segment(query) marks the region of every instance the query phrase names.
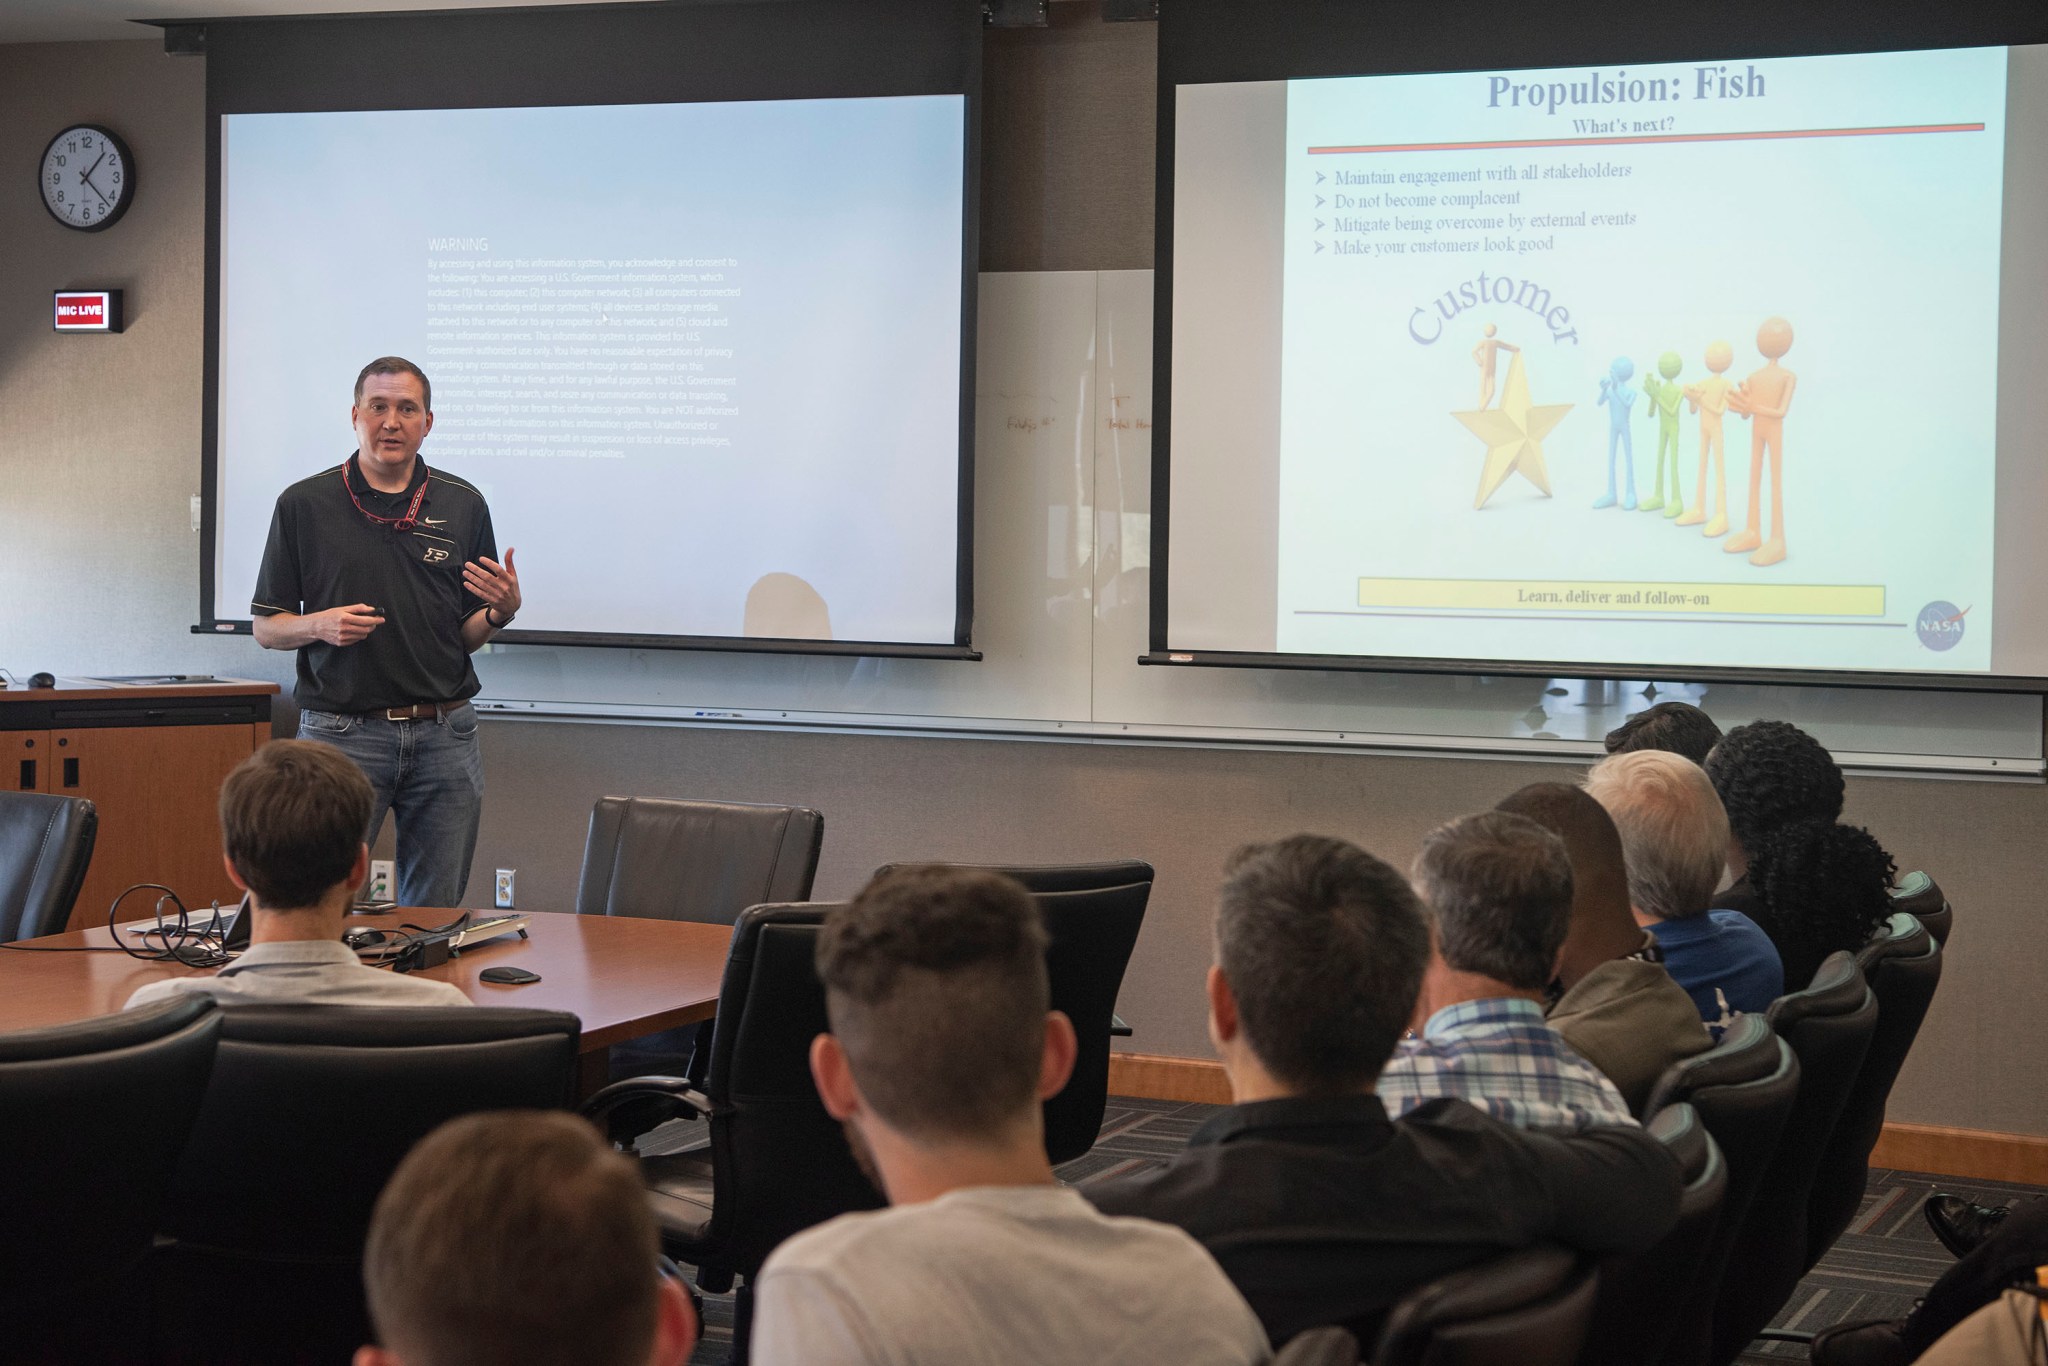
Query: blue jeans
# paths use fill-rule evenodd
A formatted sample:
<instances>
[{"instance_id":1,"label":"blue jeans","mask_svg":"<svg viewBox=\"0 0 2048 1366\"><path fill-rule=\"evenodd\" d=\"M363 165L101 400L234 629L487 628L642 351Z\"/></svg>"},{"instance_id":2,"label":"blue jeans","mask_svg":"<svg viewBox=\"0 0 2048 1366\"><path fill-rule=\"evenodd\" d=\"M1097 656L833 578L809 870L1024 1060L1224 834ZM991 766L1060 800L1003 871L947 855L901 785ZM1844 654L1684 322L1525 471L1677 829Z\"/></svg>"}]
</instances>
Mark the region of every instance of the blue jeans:
<instances>
[{"instance_id":1,"label":"blue jeans","mask_svg":"<svg viewBox=\"0 0 2048 1366\"><path fill-rule=\"evenodd\" d=\"M391 721L383 713L341 714L309 710L301 711L298 738L331 744L350 757L366 774L375 793L366 841L374 844L388 811L395 815L397 830L397 902L408 907L459 907L467 883L479 827L483 784L477 717L466 702L438 718Z\"/></svg>"}]
</instances>

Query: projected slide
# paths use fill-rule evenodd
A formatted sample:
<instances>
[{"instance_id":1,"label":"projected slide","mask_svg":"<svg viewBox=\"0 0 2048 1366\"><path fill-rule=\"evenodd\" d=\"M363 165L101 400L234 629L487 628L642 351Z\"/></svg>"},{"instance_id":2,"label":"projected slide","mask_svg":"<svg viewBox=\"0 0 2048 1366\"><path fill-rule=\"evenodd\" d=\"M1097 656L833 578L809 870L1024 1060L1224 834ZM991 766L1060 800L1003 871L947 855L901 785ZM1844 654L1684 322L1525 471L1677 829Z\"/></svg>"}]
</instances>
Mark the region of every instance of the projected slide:
<instances>
[{"instance_id":1,"label":"projected slide","mask_svg":"<svg viewBox=\"0 0 2048 1366\"><path fill-rule=\"evenodd\" d=\"M1988 671L2016 598L1999 593L2001 226L2007 205L2008 49L1342 79L1181 89L1183 128L1228 105L1279 130L1271 281L1278 296L1269 636L1249 647L1327 655L1938 672ZM1201 304L1180 316L1190 259L1176 257L1175 556L1181 555L1182 423L1200 421L1200 392L1182 398L1182 346L1202 374ZM1212 147L1183 154L1177 204L1217 186L1229 155ZM1179 580L1172 600L1181 641L1230 616ZM2037 442L2008 431L2008 461L2037 463ZM1198 209L1189 250L1205 262Z\"/></svg>"},{"instance_id":2,"label":"projected slide","mask_svg":"<svg viewBox=\"0 0 2048 1366\"><path fill-rule=\"evenodd\" d=\"M365 361L392 352L419 362L432 381L435 423L421 456L487 493L500 546L516 546L526 597L521 630L954 644L959 480L964 106L960 95L712 104L234 115L222 119L217 601L222 617L243 615L276 493L351 453L350 386Z\"/></svg>"}]
</instances>

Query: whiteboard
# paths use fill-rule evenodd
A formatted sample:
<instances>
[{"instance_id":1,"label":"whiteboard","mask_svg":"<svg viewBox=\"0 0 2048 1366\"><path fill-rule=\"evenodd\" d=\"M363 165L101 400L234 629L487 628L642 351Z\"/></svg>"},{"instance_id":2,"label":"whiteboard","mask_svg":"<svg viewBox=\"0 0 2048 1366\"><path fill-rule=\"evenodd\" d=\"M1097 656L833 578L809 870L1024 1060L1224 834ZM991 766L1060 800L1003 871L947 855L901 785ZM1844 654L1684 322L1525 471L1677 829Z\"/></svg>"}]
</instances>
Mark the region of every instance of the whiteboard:
<instances>
[{"instance_id":1,"label":"whiteboard","mask_svg":"<svg viewBox=\"0 0 2048 1366\"><path fill-rule=\"evenodd\" d=\"M1632 711L1673 696L1700 704L1725 728L1764 716L1793 721L1825 743L1847 767L1983 778L2037 777L2044 771L2040 696L1752 685L1657 685L1505 677L1138 666L1148 644L1151 450L1152 278L1151 271L985 274L980 279L977 373L974 645L985 654L980 663L495 644L477 656L481 712L505 716L645 723L978 735L1085 743L1236 745L1337 751L1428 752L1580 762L1600 751L1599 738ZM521 562L526 592L546 593L546 566ZM518 527L500 527L501 540L517 545Z\"/></svg>"}]
</instances>

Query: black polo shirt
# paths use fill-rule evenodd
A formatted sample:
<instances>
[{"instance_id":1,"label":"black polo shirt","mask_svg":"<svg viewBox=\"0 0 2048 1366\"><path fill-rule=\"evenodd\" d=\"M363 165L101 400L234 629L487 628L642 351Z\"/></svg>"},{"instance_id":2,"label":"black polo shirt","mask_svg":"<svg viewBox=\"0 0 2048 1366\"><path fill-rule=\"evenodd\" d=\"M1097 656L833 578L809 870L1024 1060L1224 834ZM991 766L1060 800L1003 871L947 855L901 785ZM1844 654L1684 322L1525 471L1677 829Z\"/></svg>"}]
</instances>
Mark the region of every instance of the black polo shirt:
<instances>
[{"instance_id":1,"label":"black polo shirt","mask_svg":"<svg viewBox=\"0 0 2048 1366\"><path fill-rule=\"evenodd\" d=\"M348 713L473 697L481 687L460 637L463 621L486 605L463 584L462 567L470 560L499 557L486 500L473 486L421 460L405 492L382 494L364 482L353 454L344 466L332 466L285 489L277 501L251 604L253 615L308 614L363 602L383 610L386 620L361 641L343 648L316 641L297 650L296 702L303 709ZM428 480L416 527L405 532L372 521L357 506L384 517L402 517L422 479Z\"/></svg>"}]
</instances>

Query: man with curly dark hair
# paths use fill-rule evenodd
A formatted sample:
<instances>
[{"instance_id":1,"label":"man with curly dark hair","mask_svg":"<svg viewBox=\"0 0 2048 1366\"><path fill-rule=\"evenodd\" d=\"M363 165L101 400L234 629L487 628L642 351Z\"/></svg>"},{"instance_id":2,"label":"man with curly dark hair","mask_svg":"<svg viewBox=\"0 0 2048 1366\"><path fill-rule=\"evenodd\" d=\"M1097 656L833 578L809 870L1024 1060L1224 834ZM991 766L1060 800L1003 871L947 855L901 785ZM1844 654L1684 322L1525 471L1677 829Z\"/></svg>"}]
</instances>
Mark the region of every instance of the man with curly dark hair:
<instances>
[{"instance_id":1,"label":"man with curly dark hair","mask_svg":"<svg viewBox=\"0 0 2048 1366\"><path fill-rule=\"evenodd\" d=\"M1728 863L1737 880L1715 896L1714 908L1740 911L1760 925L1780 951L1788 990L1808 983L1829 953L1862 948L1890 914L1889 890L1897 870L1891 858L1869 831L1840 823L1845 787L1842 771L1825 748L1801 729L1783 721L1759 721L1734 729L1716 746L1704 765L1727 811L1731 833Z\"/></svg>"}]
</instances>

